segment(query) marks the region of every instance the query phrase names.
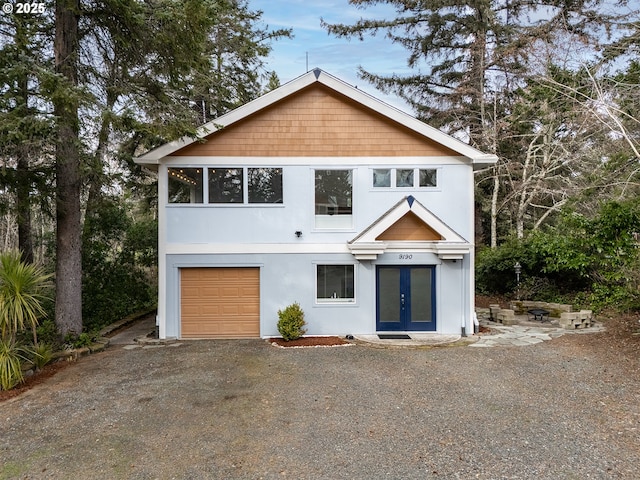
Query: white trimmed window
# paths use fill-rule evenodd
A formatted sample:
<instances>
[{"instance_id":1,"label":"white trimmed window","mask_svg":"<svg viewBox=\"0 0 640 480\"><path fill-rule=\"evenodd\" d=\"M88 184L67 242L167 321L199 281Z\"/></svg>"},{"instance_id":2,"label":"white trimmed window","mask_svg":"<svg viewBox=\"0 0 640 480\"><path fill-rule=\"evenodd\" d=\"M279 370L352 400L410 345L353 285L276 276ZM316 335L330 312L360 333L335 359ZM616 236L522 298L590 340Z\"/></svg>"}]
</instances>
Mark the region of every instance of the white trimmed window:
<instances>
[{"instance_id":1,"label":"white trimmed window","mask_svg":"<svg viewBox=\"0 0 640 480\"><path fill-rule=\"evenodd\" d=\"M374 189L403 188L432 188L437 187L437 169L407 168L383 168L372 170L372 185Z\"/></svg>"},{"instance_id":2,"label":"white trimmed window","mask_svg":"<svg viewBox=\"0 0 640 480\"><path fill-rule=\"evenodd\" d=\"M248 168L247 182L248 186L248 203L261 203L268 204L283 203L282 180L282 168Z\"/></svg>"},{"instance_id":3,"label":"white trimmed window","mask_svg":"<svg viewBox=\"0 0 640 480\"><path fill-rule=\"evenodd\" d=\"M203 203L203 168L168 168L168 202L181 204L196 203Z\"/></svg>"},{"instance_id":4,"label":"white trimmed window","mask_svg":"<svg viewBox=\"0 0 640 480\"><path fill-rule=\"evenodd\" d=\"M243 179L243 168L208 168L208 180L209 194L208 203L243 203L244 198L243 191L244 182Z\"/></svg>"},{"instance_id":5,"label":"white trimmed window","mask_svg":"<svg viewBox=\"0 0 640 480\"><path fill-rule=\"evenodd\" d=\"M252 204L283 204L283 168L219 167L184 167L176 168L172 167L167 169L168 179L168 204L175 204Z\"/></svg>"},{"instance_id":6,"label":"white trimmed window","mask_svg":"<svg viewBox=\"0 0 640 480\"><path fill-rule=\"evenodd\" d=\"M419 169L418 173L419 183L418 187L437 187L437 169Z\"/></svg>"},{"instance_id":7,"label":"white trimmed window","mask_svg":"<svg viewBox=\"0 0 640 480\"><path fill-rule=\"evenodd\" d=\"M316 228L352 228L353 171L351 170L315 170L315 208Z\"/></svg>"},{"instance_id":8,"label":"white trimmed window","mask_svg":"<svg viewBox=\"0 0 640 480\"><path fill-rule=\"evenodd\" d=\"M208 168L209 188L209 203L244 203L279 204L283 203L282 168ZM245 190L248 194L245 199Z\"/></svg>"},{"instance_id":9,"label":"white trimmed window","mask_svg":"<svg viewBox=\"0 0 640 480\"><path fill-rule=\"evenodd\" d=\"M320 264L316 266L316 299L317 303L351 303L355 302L355 266L352 264L339 265L327 264L329 265Z\"/></svg>"}]
</instances>

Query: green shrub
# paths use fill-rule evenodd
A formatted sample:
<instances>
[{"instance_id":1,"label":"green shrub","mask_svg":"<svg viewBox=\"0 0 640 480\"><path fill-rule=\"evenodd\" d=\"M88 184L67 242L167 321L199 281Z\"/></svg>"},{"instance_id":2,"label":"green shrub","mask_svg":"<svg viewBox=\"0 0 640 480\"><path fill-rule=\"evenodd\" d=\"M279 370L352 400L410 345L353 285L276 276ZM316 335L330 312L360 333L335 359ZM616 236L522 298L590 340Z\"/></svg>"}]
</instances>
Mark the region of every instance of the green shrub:
<instances>
[{"instance_id":1,"label":"green shrub","mask_svg":"<svg viewBox=\"0 0 640 480\"><path fill-rule=\"evenodd\" d=\"M87 213L83 233L82 256L82 304L83 324L84 330L97 330L132 313L155 305L157 246L157 224L154 219L137 218L142 214L134 215L130 205L120 197L104 195L99 199L95 209Z\"/></svg>"},{"instance_id":2,"label":"green shrub","mask_svg":"<svg viewBox=\"0 0 640 480\"><path fill-rule=\"evenodd\" d=\"M38 341L49 345L53 348L60 345L61 338L58 332L57 327L55 323L52 319L47 318L40 323L36 330L37 332Z\"/></svg>"},{"instance_id":3,"label":"green shrub","mask_svg":"<svg viewBox=\"0 0 640 480\"><path fill-rule=\"evenodd\" d=\"M67 334L64 338L64 347L67 349L75 349L80 348L87 347L93 344L97 337L97 333L83 332L78 335L73 333Z\"/></svg>"},{"instance_id":4,"label":"green shrub","mask_svg":"<svg viewBox=\"0 0 640 480\"><path fill-rule=\"evenodd\" d=\"M635 198L622 202L606 202L593 217L570 212L562 216L555 227L533 232L523 239L510 239L495 249L479 249L476 259L476 291L481 294L515 294L517 288L514 270L515 263L519 262L522 267L520 289L520 298L583 305L595 310L614 308L619 311L640 310L640 251L635 234L640 231L640 199Z\"/></svg>"},{"instance_id":5,"label":"green shrub","mask_svg":"<svg viewBox=\"0 0 640 480\"><path fill-rule=\"evenodd\" d=\"M36 368L36 370L40 370L46 365L52 361L53 357L53 349L51 345L39 341L39 344L28 351L31 355L31 360Z\"/></svg>"},{"instance_id":6,"label":"green shrub","mask_svg":"<svg viewBox=\"0 0 640 480\"><path fill-rule=\"evenodd\" d=\"M297 339L304 335L307 330L303 328L306 324L304 317L304 313L299 304L296 302L283 309L278 311L279 320L277 326L279 332L285 341L289 341Z\"/></svg>"}]
</instances>

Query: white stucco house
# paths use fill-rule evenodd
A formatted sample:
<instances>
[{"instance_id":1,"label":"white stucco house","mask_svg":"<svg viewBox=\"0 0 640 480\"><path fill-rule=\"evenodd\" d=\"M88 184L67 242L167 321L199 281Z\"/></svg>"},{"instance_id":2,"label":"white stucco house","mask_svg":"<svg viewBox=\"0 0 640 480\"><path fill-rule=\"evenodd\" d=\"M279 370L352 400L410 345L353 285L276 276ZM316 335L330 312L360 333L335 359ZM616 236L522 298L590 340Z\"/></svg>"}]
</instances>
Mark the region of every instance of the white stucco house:
<instances>
[{"instance_id":1,"label":"white stucco house","mask_svg":"<svg viewBox=\"0 0 640 480\"><path fill-rule=\"evenodd\" d=\"M170 142L136 159L138 163L157 171L159 203L159 289L158 322L160 338L228 338L277 336L277 310L297 301L305 312L307 335L374 334L384 332L430 332L453 334L473 332L474 290L474 170L493 164L497 160L358 90L317 68L263 96L201 127L199 137Z\"/></svg>"}]
</instances>

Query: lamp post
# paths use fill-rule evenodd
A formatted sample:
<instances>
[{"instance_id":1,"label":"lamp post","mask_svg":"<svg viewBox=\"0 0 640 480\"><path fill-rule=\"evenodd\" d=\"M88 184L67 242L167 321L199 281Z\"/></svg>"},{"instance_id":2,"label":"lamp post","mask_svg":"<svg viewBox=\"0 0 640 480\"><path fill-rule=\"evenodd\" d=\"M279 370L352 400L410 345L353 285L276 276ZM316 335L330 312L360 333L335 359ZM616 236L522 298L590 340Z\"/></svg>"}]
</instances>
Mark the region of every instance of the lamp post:
<instances>
[{"instance_id":1,"label":"lamp post","mask_svg":"<svg viewBox=\"0 0 640 480\"><path fill-rule=\"evenodd\" d=\"M517 285L517 299L519 302L520 298L520 275L522 270L522 266L518 261L514 266L514 270L516 275Z\"/></svg>"}]
</instances>

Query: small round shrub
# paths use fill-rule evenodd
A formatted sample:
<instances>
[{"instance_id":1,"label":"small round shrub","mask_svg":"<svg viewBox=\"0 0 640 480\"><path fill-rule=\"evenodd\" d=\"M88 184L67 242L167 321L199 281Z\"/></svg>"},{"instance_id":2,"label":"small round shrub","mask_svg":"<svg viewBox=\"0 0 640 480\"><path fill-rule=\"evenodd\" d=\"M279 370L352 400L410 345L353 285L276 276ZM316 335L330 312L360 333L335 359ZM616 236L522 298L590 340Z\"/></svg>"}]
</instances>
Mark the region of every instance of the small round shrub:
<instances>
[{"instance_id":1,"label":"small round shrub","mask_svg":"<svg viewBox=\"0 0 640 480\"><path fill-rule=\"evenodd\" d=\"M306 324L304 317L304 313L299 304L296 302L283 309L278 311L279 320L277 326L279 333L285 341L289 341L297 339L304 335L307 330L303 328Z\"/></svg>"}]
</instances>

